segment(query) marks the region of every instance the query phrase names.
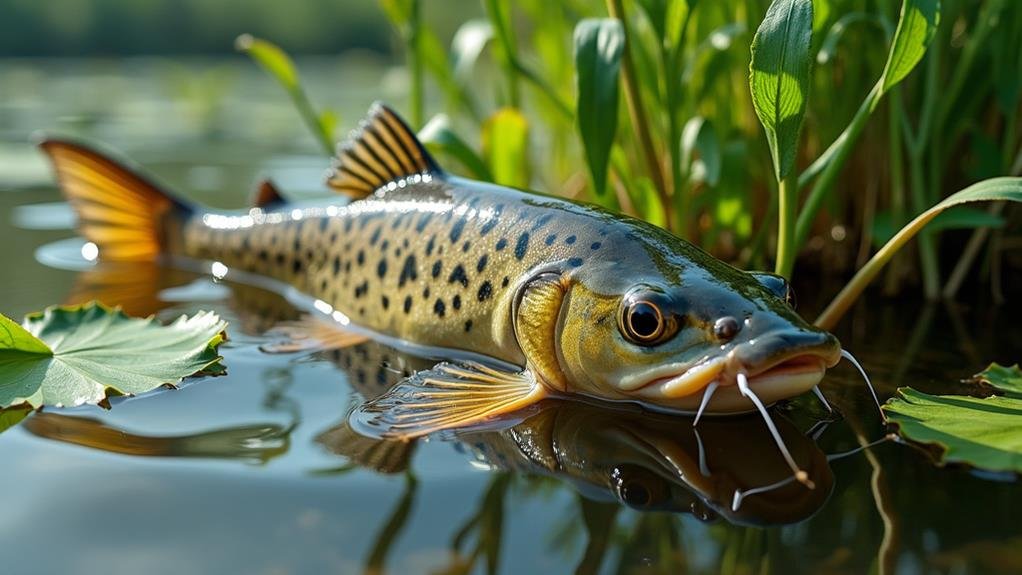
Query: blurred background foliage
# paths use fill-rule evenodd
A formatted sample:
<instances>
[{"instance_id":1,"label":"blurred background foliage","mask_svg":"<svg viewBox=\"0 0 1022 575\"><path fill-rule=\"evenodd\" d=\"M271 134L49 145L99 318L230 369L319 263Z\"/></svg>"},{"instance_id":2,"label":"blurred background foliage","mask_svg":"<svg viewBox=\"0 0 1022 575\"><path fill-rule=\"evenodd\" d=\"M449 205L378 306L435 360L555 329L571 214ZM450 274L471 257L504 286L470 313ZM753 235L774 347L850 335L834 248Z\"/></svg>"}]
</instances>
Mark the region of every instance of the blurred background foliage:
<instances>
[{"instance_id":1,"label":"blurred background foliage","mask_svg":"<svg viewBox=\"0 0 1022 575\"><path fill-rule=\"evenodd\" d=\"M382 98L401 110L452 172L591 201L650 220L745 268L772 269L777 246L778 185L765 135L755 113L749 87L750 46L770 1L625 0L505 1L406 0L280 2L73 0L38 3L8 0L0 30L0 135L9 142L40 126L80 132L124 147L191 144L177 159L194 159L209 142L240 141L254 150L291 150L312 154L353 127L371 100ZM910 219L949 194L979 180L1021 171L1019 110L1022 105L1022 5L1008 0L943 0L938 24L923 60L861 121L862 132L796 238L802 279L846 277ZM817 160L848 126L883 74L902 4L880 0L814 0L807 101L794 161L804 178L799 203L806 203ZM1001 298L1019 271L1017 209L980 205L947 211L923 236L922 253L899 253L882 282L888 294L923 285L927 296L954 295L964 278L977 279ZM300 81L288 90L315 136L310 138L280 89L231 52L242 32L274 43L293 57ZM606 91L608 69L621 77L615 95ZM39 98L60 113L39 112Z\"/></svg>"}]
</instances>

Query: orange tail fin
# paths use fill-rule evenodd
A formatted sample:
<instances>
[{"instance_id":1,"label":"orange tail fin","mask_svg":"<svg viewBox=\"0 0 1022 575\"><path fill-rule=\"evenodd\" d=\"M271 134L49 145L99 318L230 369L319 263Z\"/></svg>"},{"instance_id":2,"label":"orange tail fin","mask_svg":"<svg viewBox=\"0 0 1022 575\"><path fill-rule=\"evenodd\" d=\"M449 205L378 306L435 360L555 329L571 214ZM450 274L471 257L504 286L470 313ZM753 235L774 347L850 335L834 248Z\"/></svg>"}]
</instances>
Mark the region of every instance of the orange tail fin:
<instances>
[{"instance_id":1,"label":"orange tail fin","mask_svg":"<svg viewBox=\"0 0 1022 575\"><path fill-rule=\"evenodd\" d=\"M38 144L51 160L59 184L63 193L76 212L79 231L83 237L98 246L100 258L105 260L136 261L152 260L168 249L173 231L193 209L130 168L100 152L73 141L47 138Z\"/></svg>"}]
</instances>

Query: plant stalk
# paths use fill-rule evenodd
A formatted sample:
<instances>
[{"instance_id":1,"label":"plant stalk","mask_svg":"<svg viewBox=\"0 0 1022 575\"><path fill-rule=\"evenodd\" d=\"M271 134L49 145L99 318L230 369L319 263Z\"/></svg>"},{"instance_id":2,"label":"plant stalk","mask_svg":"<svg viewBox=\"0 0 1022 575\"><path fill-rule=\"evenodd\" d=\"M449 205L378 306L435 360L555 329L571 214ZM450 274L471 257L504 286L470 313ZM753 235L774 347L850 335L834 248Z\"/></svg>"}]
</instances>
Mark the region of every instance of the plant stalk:
<instances>
[{"instance_id":1,"label":"plant stalk","mask_svg":"<svg viewBox=\"0 0 1022 575\"><path fill-rule=\"evenodd\" d=\"M798 192L798 178L794 169L785 177L779 181L778 203L779 207L777 255L775 265L775 273L789 279L792 273L796 254L799 246L796 242L796 223Z\"/></svg>"}]
</instances>

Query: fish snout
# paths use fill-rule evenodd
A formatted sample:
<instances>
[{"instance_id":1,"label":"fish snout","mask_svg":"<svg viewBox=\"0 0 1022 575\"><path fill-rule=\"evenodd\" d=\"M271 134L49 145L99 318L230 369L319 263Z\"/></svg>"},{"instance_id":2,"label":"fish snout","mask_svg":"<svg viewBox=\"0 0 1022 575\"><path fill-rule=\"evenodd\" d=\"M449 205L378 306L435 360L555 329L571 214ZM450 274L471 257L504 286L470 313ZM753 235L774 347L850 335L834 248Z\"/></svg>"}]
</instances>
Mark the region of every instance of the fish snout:
<instances>
[{"instance_id":1,"label":"fish snout","mask_svg":"<svg viewBox=\"0 0 1022 575\"><path fill-rule=\"evenodd\" d=\"M784 366L792 366L802 364L820 364L827 368L833 367L840 359L841 346L836 337L825 331L799 329L774 331L751 339L735 346L728 355L728 371L733 373L742 372L751 377Z\"/></svg>"}]
</instances>

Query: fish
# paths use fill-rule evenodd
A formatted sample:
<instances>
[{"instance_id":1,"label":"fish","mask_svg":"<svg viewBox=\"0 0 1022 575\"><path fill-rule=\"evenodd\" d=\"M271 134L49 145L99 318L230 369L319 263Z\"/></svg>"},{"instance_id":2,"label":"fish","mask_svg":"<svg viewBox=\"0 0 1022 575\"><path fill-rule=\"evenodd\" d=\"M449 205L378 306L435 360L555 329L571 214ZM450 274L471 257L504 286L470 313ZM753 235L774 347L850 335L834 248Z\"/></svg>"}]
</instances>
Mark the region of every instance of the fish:
<instances>
[{"instance_id":1,"label":"fish","mask_svg":"<svg viewBox=\"0 0 1022 575\"><path fill-rule=\"evenodd\" d=\"M790 283L775 274L741 271L653 224L569 199L462 178L442 170L409 126L390 108L378 102L338 151L326 176L326 186L337 193L314 203L292 203L269 181L260 186L250 209L216 211L188 202L113 153L67 138L43 138L39 147L51 160L59 185L78 216L78 230L104 261L211 261L214 275L269 282L308 296L319 333L332 332L331 346L356 345L374 337L431 351L421 354L446 360L412 374L351 414L361 433L407 440L450 429L483 424L552 397L586 397L608 402L638 403L649 409L704 416L759 411L772 427L765 406L813 390L843 353L837 337L806 322L796 311Z\"/></svg>"}]
</instances>

